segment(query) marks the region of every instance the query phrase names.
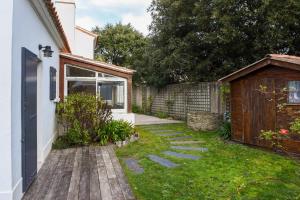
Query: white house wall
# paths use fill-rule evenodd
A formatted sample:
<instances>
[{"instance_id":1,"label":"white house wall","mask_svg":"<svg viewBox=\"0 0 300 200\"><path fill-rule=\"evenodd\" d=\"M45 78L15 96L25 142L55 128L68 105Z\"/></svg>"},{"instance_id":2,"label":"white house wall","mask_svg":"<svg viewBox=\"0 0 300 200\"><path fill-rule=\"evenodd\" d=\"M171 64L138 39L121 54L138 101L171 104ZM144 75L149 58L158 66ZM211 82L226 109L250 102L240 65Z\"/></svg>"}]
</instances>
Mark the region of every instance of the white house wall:
<instances>
[{"instance_id":1,"label":"white house wall","mask_svg":"<svg viewBox=\"0 0 300 200\"><path fill-rule=\"evenodd\" d=\"M12 139L11 143L12 149L12 190L14 187L14 199L20 199L22 188L22 184L21 143L21 49L23 46L38 56L43 61L38 65L37 96L37 138L38 168L40 167L51 149L51 144L55 134L55 103L49 100L49 70L50 66L55 67L59 73L59 50L45 27L31 6L30 2L27 0L14 0L13 17L13 27L12 68L12 92L12 104L11 111L13 122L11 133ZM44 58L38 48L39 44L44 45L50 45L54 52L52 58ZM57 92L59 83L57 77ZM6 88L10 88L7 84Z\"/></svg>"},{"instance_id":2,"label":"white house wall","mask_svg":"<svg viewBox=\"0 0 300 200\"><path fill-rule=\"evenodd\" d=\"M94 37L83 32L77 29L75 29L75 49L74 53L75 55L79 55L88 58L93 59L94 57Z\"/></svg>"},{"instance_id":3,"label":"white house wall","mask_svg":"<svg viewBox=\"0 0 300 200\"><path fill-rule=\"evenodd\" d=\"M11 55L12 43L12 31L13 9L13 1L2 1L0 8L0 22L2 31L0 31L1 57L1 63L0 72L1 76L0 81L0 159L1 157L0 166L0 200L6 200L12 198L11 187L12 189L12 178L11 143L11 124L12 120L11 115L11 68L12 57Z\"/></svg>"},{"instance_id":4,"label":"white house wall","mask_svg":"<svg viewBox=\"0 0 300 200\"><path fill-rule=\"evenodd\" d=\"M68 41L70 47L72 52L75 50L75 16L76 10L75 1L73 0L56 0L55 2L55 6L58 12L62 25L67 37Z\"/></svg>"}]
</instances>

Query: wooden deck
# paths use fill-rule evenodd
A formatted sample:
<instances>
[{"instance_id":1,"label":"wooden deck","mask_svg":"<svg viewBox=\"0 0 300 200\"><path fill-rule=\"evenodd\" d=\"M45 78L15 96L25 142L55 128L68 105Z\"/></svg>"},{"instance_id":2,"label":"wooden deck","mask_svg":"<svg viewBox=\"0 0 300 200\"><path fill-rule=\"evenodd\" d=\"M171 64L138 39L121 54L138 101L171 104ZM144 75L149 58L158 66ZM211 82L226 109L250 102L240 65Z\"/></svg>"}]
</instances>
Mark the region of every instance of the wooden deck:
<instances>
[{"instance_id":1,"label":"wooden deck","mask_svg":"<svg viewBox=\"0 0 300 200\"><path fill-rule=\"evenodd\" d=\"M103 147L87 147L62 150L56 150L52 151L39 172L36 179L24 196L22 200L50 200L54 199L59 200L75 200L79 199L84 200L122 200L135 199L117 158L115 154L112 146L107 146Z\"/></svg>"}]
</instances>

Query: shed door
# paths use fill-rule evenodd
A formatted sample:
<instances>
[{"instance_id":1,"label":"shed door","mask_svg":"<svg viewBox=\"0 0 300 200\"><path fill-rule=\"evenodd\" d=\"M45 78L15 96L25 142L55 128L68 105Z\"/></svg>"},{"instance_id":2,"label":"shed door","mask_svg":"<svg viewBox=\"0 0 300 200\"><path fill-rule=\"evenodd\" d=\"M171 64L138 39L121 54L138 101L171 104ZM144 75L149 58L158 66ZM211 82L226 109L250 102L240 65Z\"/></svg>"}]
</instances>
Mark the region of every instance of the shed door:
<instances>
[{"instance_id":1,"label":"shed door","mask_svg":"<svg viewBox=\"0 0 300 200\"><path fill-rule=\"evenodd\" d=\"M23 191L25 192L33 181L36 175L37 171L37 71L38 59L36 55L24 48L22 48L22 103L21 101L22 109L22 165L23 187Z\"/></svg>"},{"instance_id":2,"label":"shed door","mask_svg":"<svg viewBox=\"0 0 300 200\"><path fill-rule=\"evenodd\" d=\"M249 144L258 145L260 142L258 138L260 134L261 130L275 130L276 112L275 94L273 92L275 89L274 79L268 78L262 79L254 79L245 81L246 90L245 91L246 93L244 101L245 106L244 129L244 142ZM262 93L259 89L260 85L267 86L266 92Z\"/></svg>"}]
</instances>

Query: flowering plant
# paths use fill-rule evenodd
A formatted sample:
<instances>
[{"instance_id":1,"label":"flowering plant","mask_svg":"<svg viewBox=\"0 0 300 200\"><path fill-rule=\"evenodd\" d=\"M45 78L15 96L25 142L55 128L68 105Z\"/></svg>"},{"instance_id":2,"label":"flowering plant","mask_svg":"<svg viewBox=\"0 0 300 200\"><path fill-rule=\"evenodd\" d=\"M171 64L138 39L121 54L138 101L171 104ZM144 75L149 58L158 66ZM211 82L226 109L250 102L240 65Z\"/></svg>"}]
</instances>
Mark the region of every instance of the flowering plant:
<instances>
[{"instance_id":1,"label":"flowering plant","mask_svg":"<svg viewBox=\"0 0 300 200\"><path fill-rule=\"evenodd\" d=\"M289 130L285 129L281 129L277 131L273 131L269 130L267 131L261 130L261 134L260 134L259 138L263 140L270 141L273 148L278 148L282 149L284 148L282 144L283 139L288 139L289 137Z\"/></svg>"},{"instance_id":2,"label":"flowering plant","mask_svg":"<svg viewBox=\"0 0 300 200\"><path fill-rule=\"evenodd\" d=\"M282 143L285 139L290 139L292 134L296 134L300 135L300 116L290 123L290 127L287 128L289 129L283 129L283 128L276 131L268 130L261 130L261 132L259 138L266 141L270 141L273 148L284 150ZM258 90L258 91L263 94L267 96L265 97L270 97L271 95L271 98L267 98L269 102L270 101L275 101L276 103L277 112L282 112L286 111L286 108L287 104L284 100L288 97L287 96L288 89L284 87L285 88L277 88L273 91L268 91L268 90L267 86L261 85L260 86ZM277 92L274 91L276 90Z\"/></svg>"}]
</instances>

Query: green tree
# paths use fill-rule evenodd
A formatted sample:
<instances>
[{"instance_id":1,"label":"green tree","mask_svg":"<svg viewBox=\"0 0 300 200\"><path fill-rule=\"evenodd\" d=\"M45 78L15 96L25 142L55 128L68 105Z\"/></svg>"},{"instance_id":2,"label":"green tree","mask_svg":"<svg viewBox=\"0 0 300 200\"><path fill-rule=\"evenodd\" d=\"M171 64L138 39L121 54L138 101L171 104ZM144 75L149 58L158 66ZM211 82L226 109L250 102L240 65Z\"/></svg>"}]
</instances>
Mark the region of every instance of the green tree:
<instances>
[{"instance_id":1,"label":"green tree","mask_svg":"<svg viewBox=\"0 0 300 200\"><path fill-rule=\"evenodd\" d=\"M151 25L150 44L147 51L144 55L147 69L143 71L147 74L144 78L148 84L160 86L172 83L187 81L211 81L219 78L259 59L270 53L297 54L300 49L300 25L299 21L300 17L300 0L288 0L284 1L272 0L154 0L149 9L152 15L153 21Z\"/></svg>"},{"instance_id":2,"label":"green tree","mask_svg":"<svg viewBox=\"0 0 300 200\"><path fill-rule=\"evenodd\" d=\"M133 28L130 24L126 25L122 25L120 22L114 25L108 23L104 28L94 27L93 32L98 34L99 38L97 42L97 47L95 51L95 55L96 59L98 59L117 65L126 67L133 68L133 64L135 61L136 53L140 52L144 47L146 43L146 38L139 32Z\"/></svg>"}]
</instances>

